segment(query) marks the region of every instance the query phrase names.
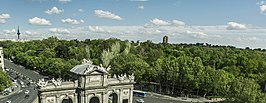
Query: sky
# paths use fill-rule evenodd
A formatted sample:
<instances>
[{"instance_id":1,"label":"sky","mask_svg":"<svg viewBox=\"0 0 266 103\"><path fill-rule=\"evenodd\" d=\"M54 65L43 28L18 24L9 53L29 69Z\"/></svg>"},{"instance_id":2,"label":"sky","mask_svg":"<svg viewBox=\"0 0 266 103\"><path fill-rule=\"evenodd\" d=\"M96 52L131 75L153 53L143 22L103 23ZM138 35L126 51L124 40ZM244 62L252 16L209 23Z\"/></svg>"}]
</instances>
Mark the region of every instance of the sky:
<instances>
[{"instance_id":1,"label":"sky","mask_svg":"<svg viewBox=\"0 0 266 103\"><path fill-rule=\"evenodd\" d=\"M254 48L259 48L266 49L266 1L256 0L0 0L0 40L13 40L17 38L16 34L18 25L21 33L20 38L24 40L29 40L44 39L53 36L63 39L69 40L74 39L84 40L87 39L101 39L116 38L124 40L136 41L138 40L143 41L150 40L156 43L162 42L162 37L167 34L170 43L207 43L215 45L228 45L243 48L247 47Z\"/></svg>"}]
</instances>

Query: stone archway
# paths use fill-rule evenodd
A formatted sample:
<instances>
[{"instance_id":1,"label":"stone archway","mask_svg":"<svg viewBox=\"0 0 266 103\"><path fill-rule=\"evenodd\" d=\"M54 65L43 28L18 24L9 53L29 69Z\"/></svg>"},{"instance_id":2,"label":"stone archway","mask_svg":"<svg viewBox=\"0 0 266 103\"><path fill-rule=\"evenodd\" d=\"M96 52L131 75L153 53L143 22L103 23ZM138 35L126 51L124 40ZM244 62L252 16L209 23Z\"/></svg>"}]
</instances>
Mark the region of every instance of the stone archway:
<instances>
[{"instance_id":1,"label":"stone archway","mask_svg":"<svg viewBox=\"0 0 266 103\"><path fill-rule=\"evenodd\" d=\"M73 103L72 99L70 98L66 99L64 99L63 98L62 103Z\"/></svg>"},{"instance_id":2,"label":"stone archway","mask_svg":"<svg viewBox=\"0 0 266 103\"><path fill-rule=\"evenodd\" d=\"M92 97L89 102L90 103L100 103L100 101L98 97Z\"/></svg>"},{"instance_id":3,"label":"stone archway","mask_svg":"<svg viewBox=\"0 0 266 103\"><path fill-rule=\"evenodd\" d=\"M111 93L113 94L110 94L108 99L108 103L118 103L118 95L115 93Z\"/></svg>"}]
</instances>

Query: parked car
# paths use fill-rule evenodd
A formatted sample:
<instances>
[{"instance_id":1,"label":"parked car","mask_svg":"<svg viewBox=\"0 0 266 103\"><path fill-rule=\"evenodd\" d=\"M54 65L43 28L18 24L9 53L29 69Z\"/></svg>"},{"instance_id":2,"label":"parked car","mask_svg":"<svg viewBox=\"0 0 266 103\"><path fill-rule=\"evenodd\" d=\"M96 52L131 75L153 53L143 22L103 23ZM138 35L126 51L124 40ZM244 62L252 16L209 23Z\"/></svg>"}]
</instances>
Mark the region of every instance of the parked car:
<instances>
[{"instance_id":1,"label":"parked car","mask_svg":"<svg viewBox=\"0 0 266 103\"><path fill-rule=\"evenodd\" d=\"M11 103L11 101L9 100L4 103Z\"/></svg>"},{"instance_id":2,"label":"parked car","mask_svg":"<svg viewBox=\"0 0 266 103\"><path fill-rule=\"evenodd\" d=\"M136 99L137 103L144 103L144 100L142 99L137 99L137 101Z\"/></svg>"},{"instance_id":3,"label":"parked car","mask_svg":"<svg viewBox=\"0 0 266 103\"><path fill-rule=\"evenodd\" d=\"M27 90L26 89L25 94L29 94L29 92L31 91Z\"/></svg>"}]
</instances>

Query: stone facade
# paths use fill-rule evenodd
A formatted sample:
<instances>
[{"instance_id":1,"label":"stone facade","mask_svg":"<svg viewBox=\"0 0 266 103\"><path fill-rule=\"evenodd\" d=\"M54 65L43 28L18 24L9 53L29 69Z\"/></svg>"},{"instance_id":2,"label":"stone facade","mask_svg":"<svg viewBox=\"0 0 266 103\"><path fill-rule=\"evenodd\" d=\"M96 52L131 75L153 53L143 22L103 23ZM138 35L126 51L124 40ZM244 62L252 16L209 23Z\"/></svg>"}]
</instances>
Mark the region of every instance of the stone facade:
<instances>
[{"instance_id":1,"label":"stone facade","mask_svg":"<svg viewBox=\"0 0 266 103\"><path fill-rule=\"evenodd\" d=\"M3 49L4 48L0 47L0 66L4 71L4 58Z\"/></svg>"},{"instance_id":2,"label":"stone facade","mask_svg":"<svg viewBox=\"0 0 266 103\"><path fill-rule=\"evenodd\" d=\"M84 62L80 65L78 65L71 69L71 72L74 73L77 79L73 81L65 82L61 82L60 78L56 80L54 79L47 81L43 80L39 80L38 85L38 95L39 103L132 103L133 97L133 92L134 76L132 75L126 75L126 74L118 76L114 75L114 77L112 78L108 78L108 70L111 68L105 68L101 66L92 65L94 64L90 61L84 60Z\"/></svg>"}]
</instances>

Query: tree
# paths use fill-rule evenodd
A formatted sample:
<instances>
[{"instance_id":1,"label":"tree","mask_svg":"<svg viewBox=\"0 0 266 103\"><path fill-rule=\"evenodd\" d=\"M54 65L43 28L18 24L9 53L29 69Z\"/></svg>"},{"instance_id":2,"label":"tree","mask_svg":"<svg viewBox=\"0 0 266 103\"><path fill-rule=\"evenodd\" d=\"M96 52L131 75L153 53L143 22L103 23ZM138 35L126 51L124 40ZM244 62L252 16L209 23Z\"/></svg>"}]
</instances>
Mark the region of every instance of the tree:
<instances>
[{"instance_id":1,"label":"tree","mask_svg":"<svg viewBox=\"0 0 266 103\"><path fill-rule=\"evenodd\" d=\"M4 69L0 68L0 91L2 91L6 88L10 86L11 86L12 81L11 80L7 74L2 71Z\"/></svg>"},{"instance_id":2,"label":"tree","mask_svg":"<svg viewBox=\"0 0 266 103\"><path fill-rule=\"evenodd\" d=\"M66 59L70 57L70 50L68 46L64 44L62 44L58 45L55 49L55 50L57 57L61 58L65 58Z\"/></svg>"}]
</instances>

